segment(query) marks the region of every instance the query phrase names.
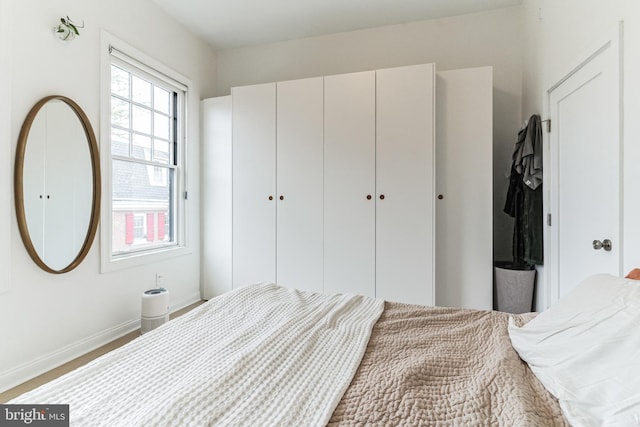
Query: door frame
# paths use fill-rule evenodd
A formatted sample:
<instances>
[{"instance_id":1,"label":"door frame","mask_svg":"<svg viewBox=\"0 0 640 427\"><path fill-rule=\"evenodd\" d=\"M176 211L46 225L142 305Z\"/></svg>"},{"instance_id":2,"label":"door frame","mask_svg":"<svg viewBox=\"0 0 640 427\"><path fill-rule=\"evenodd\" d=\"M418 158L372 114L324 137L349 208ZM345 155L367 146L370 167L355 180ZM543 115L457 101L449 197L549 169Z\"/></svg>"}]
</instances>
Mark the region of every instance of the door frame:
<instances>
[{"instance_id":1,"label":"door frame","mask_svg":"<svg viewBox=\"0 0 640 427\"><path fill-rule=\"evenodd\" d=\"M545 172L544 210L545 214L545 224L543 236L544 242L544 285L538 288L544 290L544 295L536 300L544 302L544 307L537 307L538 311L548 308L560 298L560 287L558 283L559 270L558 261L559 253L558 206L558 169L557 160L553 162L551 154L557 154L557 147L551 152L551 145L558 128L558 122L552 122L550 131L544 133L543 167ZM570 66L565 68L570 70L547 89L545 99L545 115L550 118L552 92L602 53L610 49L617 53L618 81L618 108L619 180L619 237L616 245L619 249L618 270L622 272L623 254L623 184L624 164L623 160L624 134L624 82L623 75L624 71L623 56L623 23L621 20L615 28L606 33L604 38L583 53L578 60L573 62Z\"/></svg>"}]
</instances>

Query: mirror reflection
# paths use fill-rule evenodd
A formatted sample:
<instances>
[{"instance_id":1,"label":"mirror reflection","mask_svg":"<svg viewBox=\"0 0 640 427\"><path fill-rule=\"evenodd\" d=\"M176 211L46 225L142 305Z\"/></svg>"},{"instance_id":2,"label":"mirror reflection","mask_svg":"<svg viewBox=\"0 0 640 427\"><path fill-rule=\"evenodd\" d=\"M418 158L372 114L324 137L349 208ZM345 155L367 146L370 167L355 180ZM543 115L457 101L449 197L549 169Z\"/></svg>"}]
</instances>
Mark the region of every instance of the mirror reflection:
<instances>
[{"instance_id":1,"label":"mirror reflection","mask_svg":"<svg viewBox=\"0 0 640 427\"><path fill-rule=\"evenodd\" d=\"M87 253L93 239L97 222L99 198L99 177L95 136L86 116L78 105L66 97L54 96L41 100L29 113L21 131L16 158L16 206L21 234L27 250L36 263L45 270L55 273L66 272L77 266Z\"/></svg>"}]
</instances>

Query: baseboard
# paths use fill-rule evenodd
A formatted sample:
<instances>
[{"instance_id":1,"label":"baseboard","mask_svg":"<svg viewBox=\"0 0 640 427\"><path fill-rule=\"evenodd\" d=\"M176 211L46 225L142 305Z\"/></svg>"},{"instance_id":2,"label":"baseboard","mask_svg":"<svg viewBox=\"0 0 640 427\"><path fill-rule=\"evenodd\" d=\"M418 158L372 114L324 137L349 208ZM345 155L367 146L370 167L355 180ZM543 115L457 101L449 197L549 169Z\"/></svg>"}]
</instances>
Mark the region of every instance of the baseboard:
<instances>
[{"instance_id":1,"label":"baseboard","mask_svg":"<svg viewBox=\"0 0 640 427\"><path fill-rule=\"evenodd\" d=\"M0 373L0 393L38 376L104 345L122 336L135 330L140 327L140 319L129 321L103 331L32 360Z\"/></svg>"},{"instance_id":2,"label":"baseboard","mask_svg":"<svg viewBox=\"0 0 640 427\"><path fill-rule=\"evenodd\" d=\"M191 295L176 302L173 302L170 307L171 313L173 313L190 305L202 300L200 293L196 292Z\"/></svg>"},{"instance_id":3,"label":"baseboard","mask_svg":"<svg viewBox=\"0 0 640 427\"><path fill-rule=\"evenodd\" d=\"M86 354L123 336L140 328L140 318L128 321L116 326L100 332L32 360L0 373L0 393L8 390ZM172 313L201 300L199 292L173 303L171 307Z\"/></svg>"}]
</instances>

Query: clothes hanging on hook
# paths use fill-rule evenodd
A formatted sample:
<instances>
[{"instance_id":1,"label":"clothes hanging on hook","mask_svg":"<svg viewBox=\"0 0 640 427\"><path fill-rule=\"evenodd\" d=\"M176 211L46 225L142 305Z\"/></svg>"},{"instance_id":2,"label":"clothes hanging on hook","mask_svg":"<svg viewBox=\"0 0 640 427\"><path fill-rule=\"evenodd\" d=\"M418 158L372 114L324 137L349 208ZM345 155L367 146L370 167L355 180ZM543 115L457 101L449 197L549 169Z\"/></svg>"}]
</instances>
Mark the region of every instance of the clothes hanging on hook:
<instances>
[{"instance_id":1,"label":"clothes hanging on hook","mask_svg":"<svg viewBox=\"0 0 640 427\"><path fill-rule=\"evenodd\" d=\"M542 182L543 178L542 161L542 135L541 120L539 115L532 115L524 128L519 131L517 141L513 152L509 186L504 211L515 219L513 235L513 261L518 264L538 265L543 264L543 207Z\"/></svg>"},{"instance_id":2,"label":"clothes hanging on hook","mask_svg":"<svg viewBox=\"0 0 640 427\"><path fill-rule=\"evenodd\" d=\"M542 182L542 169L543 165L542 154L542 129L540 115L533 115L529 120L527 126L519 132L518 139L512 158L517 172L522 175L524 184L535 190Z\"/></svg>"}]
</instances>

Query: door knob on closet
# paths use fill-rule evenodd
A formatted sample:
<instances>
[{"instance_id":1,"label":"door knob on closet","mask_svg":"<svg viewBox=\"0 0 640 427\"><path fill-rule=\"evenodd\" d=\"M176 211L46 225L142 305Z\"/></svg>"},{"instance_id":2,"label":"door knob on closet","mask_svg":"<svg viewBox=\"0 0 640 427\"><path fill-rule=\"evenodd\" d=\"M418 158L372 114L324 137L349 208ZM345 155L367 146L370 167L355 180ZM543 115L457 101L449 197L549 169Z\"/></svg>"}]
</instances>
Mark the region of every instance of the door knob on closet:
<instances>
[{"instance_id":1,"label":"door knob on closet","mask_svg":"<svg viewBox=\"0 0 640 427\"><path fill-rule=\"evenodd\" d=\"M284 200L284 196L282 195L280 195L279 198L280 200Z\"/></svg>"},{"instance_id":2,"label":"door knob on closet","mask_svg":"<svg viewBox=\"0 0 640 427\"><path fill-rule=\"evenodd\" d=\"M611 240L607 239L602 240L604 241L596 240L594 240L592 244L593 244L593 246L594 250L598 250L603 249L606 251L611 251L612 249L612 244Z\"/></svg>"},{"instance_id":3,"label":"door knob on closet","mask_svg":"<svg viewBox=\"0 0 640 427\"><path fill-rule=\"evenodd\" d=\"M372 195L368 194L366 197L367 200L371 200L372 199Z\"/></svg>"},{"instance_id":4,"label":"door knob on closet","mask_svg":"<svg viewBox=\"0 0 640 427\"><path fill-rule=\"evenodd\" d=\"M379 196L380 200L384 200L385 198L385 196L386 195L382 194Z\"/></svg>"},{"instance_id":5,"label":"door knob on closet","mask_svg":"<svg viewBox=\"0 0 640 427\"><path fill-rule=\"evenodd\" d=\"M273 200L273 196L270 195L268 198L268 200L271 200L269 201Z\"/></svg>"}]
</instances>

